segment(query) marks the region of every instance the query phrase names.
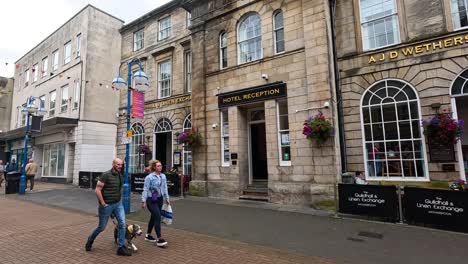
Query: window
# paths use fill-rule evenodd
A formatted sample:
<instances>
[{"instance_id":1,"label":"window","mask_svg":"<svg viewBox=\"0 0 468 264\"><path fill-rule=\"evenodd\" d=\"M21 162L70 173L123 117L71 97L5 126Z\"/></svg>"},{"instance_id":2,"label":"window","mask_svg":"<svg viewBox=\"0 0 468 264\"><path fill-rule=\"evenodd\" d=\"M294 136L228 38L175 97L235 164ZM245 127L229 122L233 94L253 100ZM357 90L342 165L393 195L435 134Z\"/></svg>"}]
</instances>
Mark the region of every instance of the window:
<instances>
[{"instance_id":1,"label":"window","mask_svg":"<svg viewBox=\"0 0 468 264\"><path fill-rule=\"evenodd\" d=\"M192 173L192 153L191 148L187 145L189 144L185 144L183 148L183 174L186 175L191 175ZM183 131L190 131L192 128L191 118L191 114L188 114L184 121L183 127Z\"/></svg>"},{"instance_id":2,"label":"window","mask_svg":"<svg viewBox=\"0 0 468 264\"><path fill-rule=\"evenodd\" d=\"M171 95L171 62L170 60L159 63L159 64L158 70L159 69L158 83L159 87L159 98L163 98L168 97Z\"/></svg>"},{"instance_id":3,"label":"window","mask_svg":"<svg viewBox=\"0 0 468 264\"><path fill-rule=\"evenodd\" d=\"M47 75L48 67L48 57L45 57L42 61L42 67L41 76L44 77Z\"/></svg>"},{"instance_id":4,"label":"window","mask_svg":"<svg viewBox=\"0 0 468 264\"><path fill-rule=\"evenodd\" d=\"M69 86L67 85L66 85L62 87L61 95L61 112L63 113L67 111L68 107L69 90Z\"/></svg>"},{"instance_id":5,"label":"window","mask_svg":"<svg viewBox=\"0 0 468 264\"><path fill-rule=\"evenodd\" d=\"M362 100L361 115L364 147L363 148L366 171L366 177L372 180L407 180L423 179L427 178L425 158L425 144L423 140L421 128L420 105L414 89L407 83L397 80L384 80L373 85L363 95Z\"/></svg>"},{"instance_id":6,"label":"window","mask_svg":"<svg viewBox=\"0 0 468 264\"><path fill-rule=\"evenodd\" d=\"M40 105L39 104L39 109L45 109L46 103L46 97L47 96L43 95L39 97L39 101Z\"/></svg>"},{"instance_id":7,"label":"window","mask_svg":"<svg viewBox=\"0 0 468 264\"><path fill-rule=\"evenodd\" d=\"M186 26L187 28L190 27L191 23L191 14L192 13L188 12L186 14Z\"/></svg>"},{"instance_id":8,"label":"window","mask_svg":"<svg viewBox=\"0 0 468 264\"><path fill-rule=\"evenodd\" d=\"M76 40L76 57L80 57L81 55L81 33L77 35Z\"/></svg>"},{"instance_id":9,"label":"window","mask_svg":"<svg viewBox=\"0 0 468 264\"><path fill-rule=\"evenodd\" d=\"M238 60L240 64L256 60L262 58L261 33L261 20L259 15L255 13L252 13L243 18L239 24L238 33L238 52Z\"/></svg>"},{"instance_id":10,"label":"window","mask_svg":"<svg viewBox=\"0 0 468 264\"><path fill-rule=\"evenodd\" d=\"M25 72L24 77L25 75L24 87L27 87L29 84L29 77L30 75L29 70L28 68Z\"/></svg>"},{"instance_id":11,"label":"window","mask_svg":"<svg viewBox=\"0 0 468 264\"><path fill-rule=\"evenodd\" d=\"M65 155L66 151L65 144L60 143L58 144L54 144L44 145L43 158L43 168L42 177L65 177Z\"/></svg>"},{"instance_id":12,"label":"window","mask_svg":"<svg viewBox=\"0 0 468 264\"><path fill-rule=\"evenodd\" d=\"M55 90L51 92L50 91L49 98L49 116L51 117L55 115L56 98L56 92Z\"/></svg>"},{"instance_id":13,"label":"window","mask_svg":"<svg viewBox=\"0 0 468 264\"><path fill-rule=\"evenodd\" d=\"M145 145L144 136L144 129L143 125L139 123L132 124L131 130L133 131L132 139L131 143L129 147L130 148L129 157L129 173L140 173L144 171L145 157L144 153L140 153L140 148L139 150L140 145Z\"/></svg>"},{"instance_id":14,"label":"window","mask_svg":"<svg viewBox=\"0 0 468 264\"><path fill-rule=\"evenodd\" d=\"M22 109L26 109L27 104L25 102L20 109L21 121L21 126L25 126L26 125L26 121L27 113L22 111L24 110Z\"/></svg>"},{"instance_id":15,"label":"window","mask_svg":"<svg viewBox=\"0 0 468 264\"><path fill-rule=\"evenodd\" d=\"M220 112L221 116L220 118L221 120L221 148L222 158L221 156L222 162L222 166L229 166L230 158L229 136L229 128L228 111L229 110L225 109Z\"/></svg>"},{"instance_id":16,"label":"window","mask_svg":"<svg viewBox=\"0 0 468 264\"><path fill-rule=\"evenodd\" d=\"M279 10L273 15L274 21L273 19L274 29L274 33L275 49L275 53L280 53L285 51L284 36L283 11Z\"/></svg>"},{"instance_id":17,"label":"window","mask_svg":"<svg viewBox=\"0 0 468 264\"><path fill-rule=\"evenodd\" d=\"M223 69L227 67L227 34L228 33L224 32L220 34L220 68Z\"/></svg>"},{"instance_id":18,"label":"window","mask_svg":"<svg viewBox=\"0 0 468 264\"><path fill-rule=\"evenodd\" d=\"M290 136L288 118L288 106L286 100L282 100L277 103L278 136L279 158L280 166L287 166L291 165L291 157Z\"/></svg>"},{"instance_id":19,"label":"window","mask_svg":"<svg viewBox=\"0 0 468 264\"><path fill-rule=\"evenodd\" d=\"M451 0L451 10L453 22L453 25L454 29L459 29L468 26L468 15L467 4L467 0Z\"/></svg>"},{"instance_id":20,"label":"window","mask_svg":"<svg viewBox=\"0 0 468 264\"><path fill-rule=\"evenodd\" d=\"M158 40L160 41L170 37L171 33L171 18L172 17L168 16L159 21L159 33Z\"/></svg>"},{"instance_id":21,"label":"window","mask_svg":"<svg viewBox=\"0 0 468 264\"><path fill-rule=\"evenodd\" d=\"M73 109L77 109L79 105L80 89L80 82L79 80L75 80L74 85L74 90Z\"/></svg>"},{"instance_id":22,"label":"window","mask_svg":"<svg viewBox=\"0 0 468 264\"><path fill-rule=\"evenodd\" d=\"M57 50L53 53L52 57L53 55L53 65L52 69L55 70L59 69L58 68L59 62L59 51Z\"/></svg>"},{"instance_id":23,"label":"window","mask_svg":"<svg viewBox=\"0 0 468 264\"><path fill-rule=\"evenodd\" d=\"M191 66L192 62L191 57L191 53L190 51L186 51L185 54L185 84L186 92L191 92Z\"/></svg>"},{"instance_id":24,"label":"window","mask_svg":"<svg viewBox=\"0 0 468 264\"><path fill-rule=\"evenodd\" d=\"M398 19L397 8L395 0L360 0L360 6L361 24L363 48L364 51L375 49L395 44L400 42L399 36Z\"/></svg>"},{"instance_id":25,"label":"window","mask_svg":"<svg viewBox=\"0 0 468 264\"><path fill-rule=\"evenodd\" d=\"M36 82L38 79L38 68L39 70L38 64L35 64L33 67L32 71L33 73L33 82Z\"/></svg>"},{"instance_id":26,"label":"window","mask_svg":"<svg viewBox=\"0 0 468 264\"><path fill-rule=\"evenodd\" d=\"M144 46L144 30L142 29L134 33L134 37L133 41L134 45L134 51L136 51L142 49Z\"/></svg>"},{"instance_id":27,"label":"window","mask_svg":"<svg viewBox=\"0 0 468 264\"><path fill-rule=\"evenodd\" d=\"M70 41L64 45L64 64L66 64L70 62L71 60L71 41Z\"/></svg>"}]
</instances>

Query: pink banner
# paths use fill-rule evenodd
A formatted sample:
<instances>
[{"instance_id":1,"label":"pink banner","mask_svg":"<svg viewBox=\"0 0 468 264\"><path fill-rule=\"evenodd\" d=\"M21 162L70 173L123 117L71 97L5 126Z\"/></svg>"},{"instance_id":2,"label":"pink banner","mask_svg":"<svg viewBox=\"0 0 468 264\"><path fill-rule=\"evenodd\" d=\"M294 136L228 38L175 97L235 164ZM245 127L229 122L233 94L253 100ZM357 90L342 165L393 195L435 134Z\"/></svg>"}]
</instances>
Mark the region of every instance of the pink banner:
<instances>
[{"instance_id":1,"label":"pink banner","mask_svg":"<svg viewBox=\"0 0 468 264\"><path fill-rule=\"evenodd\" d=\"M133 101L132 108L132 116L135 118L143 119L144 117L144 93L137 91L133 91L132 94L132 103Z\"/></svg>"}]
</instances>

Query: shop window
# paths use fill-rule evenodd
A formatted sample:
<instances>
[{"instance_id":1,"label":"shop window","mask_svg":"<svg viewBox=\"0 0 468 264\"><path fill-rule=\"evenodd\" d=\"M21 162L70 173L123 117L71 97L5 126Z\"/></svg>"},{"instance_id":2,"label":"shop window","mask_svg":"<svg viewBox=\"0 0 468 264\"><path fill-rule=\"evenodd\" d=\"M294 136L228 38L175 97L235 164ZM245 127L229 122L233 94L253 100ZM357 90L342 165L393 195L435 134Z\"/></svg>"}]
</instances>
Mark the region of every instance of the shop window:
<instances>
[{"instance_id":1,"label":"shop window","mask_svg":"<svg viewBox=\"0 0 468 264\"><path fill-rule=\"evenodd\" d=\"M184 144L183 151L183 174L186 175L191 175L192 169L192 151L190 147L188 144ZM183 126L184 133L185 131L189 131L192 129L191 114L190 114L185 118Z\"/></svg>"},{"instance_id":2,"label":"shop window","mask_svg":"<svg viewBox=\"0 0 468 264\"><path fill-rule=\"evenodd\" d=\"M280 166L291 166L291 153L290 138L290 134L288 116L288 106L286 100L282 100L277 102L277 114L278 136L279 158Z\"/></svg>"},{"instance_id":3,"label":"shop window","mask_svg":"<svg viewBox=\"0 0 468 264\"><path fill-rule=\"evenodd\" d=\"M241 64L257 60L262 58L262 51L261 20L260 16L256 13L252 13L242 18L239 24L238 31L238 60L239 64Z\"/></svg>"},{"instance_id":4,"label":"shop window","mask_svg":"<svg viewBox=\"0 0 468 264\"><path fill-rule=\"evenodd\" d=\"M221 118L220 116L221 122L221 140L222 166L229 166L230 162L230 155L229 134L229 127L228 110L226 109L220 112L221 114Z\"/></svg>"},{"instance_id":5,"label":"shop window","mask_svg":"<svg viewBox=\"0 0 468 264\"><path fill-rule=\"evenodd\" d=\"M61 143L57 143L59 144L54 144L44 145L43 156L43 171L42 173L43 177L65 177L65 157L66 149L65 144Z\"/></svg>"},{"instance_id":6,"label":"shop window","mask_svg":"<svg viewBox=\"0 0 468 264\"><path fill-rule=\"evenodd\" d=\"M364 51L380 48L399 43L400 42L399 35L399 27L396 0L359 0L360 14L360 18L362 38L363 48Z\"/></svg>"},{"instance_id":7,"label":"shop window","mask_svg":"<svg viewBox=\"0 0 468 264\"><path fill-rule=\"evenodd\" d=\"M220 45L220 69L223 69L227 67L227 34L228 33L224 32L220 34L220 41L219 39Z\"/></svg>"},{"instance_id":8,"label":"shop window","mask_svg":"<svg viewBox=\"0 0 468 264\"><path fill-rule=\"evenodd\" d=\"M144 171L145 155L142 153L140 153L140 145L145 145L144 132L144 126L140 123L136 123L132 125L131 129L133 133L131 143L129 147L129 173L138 173Z\"/></svg>"},{"instance_id":9,"label":"shop window","mask_svg":"<svg viewBox=\"0 0 468 264\"><path fill-rule=\"evenodd\" d=\"M273 18L274 29L275 53L277 54L285 51L284 36L284 34L283 11L279 10L274 13Z\"/></svg>"},{"instance_id":10,"label":"shop window","mask_svg":"<svg viewBox=\"0 0 468 264\"><path fill-rule=\"evenodd\" d=\"M361 110L364 149L364 158L366 166L366 177L371 180L408 180L423 179L427 178L427 167L425 157L425 145L420 123L420 107L416 92L410 85L402 81L394 80L385 80L375 84L366 91L363 95Z\"/></svg>"}]
</instances>

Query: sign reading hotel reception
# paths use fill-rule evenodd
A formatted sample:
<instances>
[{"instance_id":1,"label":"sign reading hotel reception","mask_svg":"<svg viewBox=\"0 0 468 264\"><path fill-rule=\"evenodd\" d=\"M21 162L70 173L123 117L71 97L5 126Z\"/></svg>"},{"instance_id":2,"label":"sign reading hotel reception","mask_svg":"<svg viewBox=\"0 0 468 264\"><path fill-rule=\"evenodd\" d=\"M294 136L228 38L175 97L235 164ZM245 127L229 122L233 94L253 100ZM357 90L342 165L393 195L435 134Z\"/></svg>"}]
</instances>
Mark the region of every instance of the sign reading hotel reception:
<instances>
[{"instance_id":1,"label":"sign reading hotel reception","mask_svg":"<svg viewBox=\"0 0 468 264\"><path fill-rule=\"evenodd\" d=\"M143 119L144 117L144 93L139 91L133 91L132 96L132 115L134 118Z\"/></svg>"},{"instance_id":2,"label":"sign reading hotel reception","mask_svg":"<svg viewBox=\"0 0 468 264\"><path fill-rule=\"evenodd\" d=\"M286 84L282 82L278 82L269 84L230 92L218 94L218 107L222 108L235 105L267 100L286 96Z\"/></svg>"},{"instance_id":3,"label":"sign reading hotel reception","mask_svg":"<svg viewBox=\"0 0 468 264\"><path fill-rule=\"evenodd\" d=\"M395 186L371 185L343 184L338 184L339 196L339 213L353 214L376 217L379 217L389 221L398 221L398 199Z\"/></svg>"}]
</instances>

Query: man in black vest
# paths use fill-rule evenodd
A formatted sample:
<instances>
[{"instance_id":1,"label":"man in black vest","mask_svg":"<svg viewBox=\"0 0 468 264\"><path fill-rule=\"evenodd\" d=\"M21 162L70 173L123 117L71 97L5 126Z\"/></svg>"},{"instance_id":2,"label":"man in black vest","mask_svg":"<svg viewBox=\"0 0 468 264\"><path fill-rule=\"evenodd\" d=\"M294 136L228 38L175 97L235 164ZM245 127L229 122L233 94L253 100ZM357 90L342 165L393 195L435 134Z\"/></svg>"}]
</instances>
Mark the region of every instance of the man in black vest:
<instances>
[{"instance_id":1,"label":"man in black vest","mask_svg":"<svg viewBox=\"0 0 468 264\"><path fill-rule=\"evenodd\" d=\"M126 256L131 256L131 252L125 247L125 214L124 208L121 199L121 193L124 180L121 173L123 162L121 159L116 158L113 162L112 169L103 173L99 179L95 190L99 205L98 209L99 223L97 227L90 236L89 236L84 249L89 252L92 248L92 245L97 236L104 230L111 214L114 213L117 219L119 227L118 248L117 255Z\"/></svg>"}]
</instances>

